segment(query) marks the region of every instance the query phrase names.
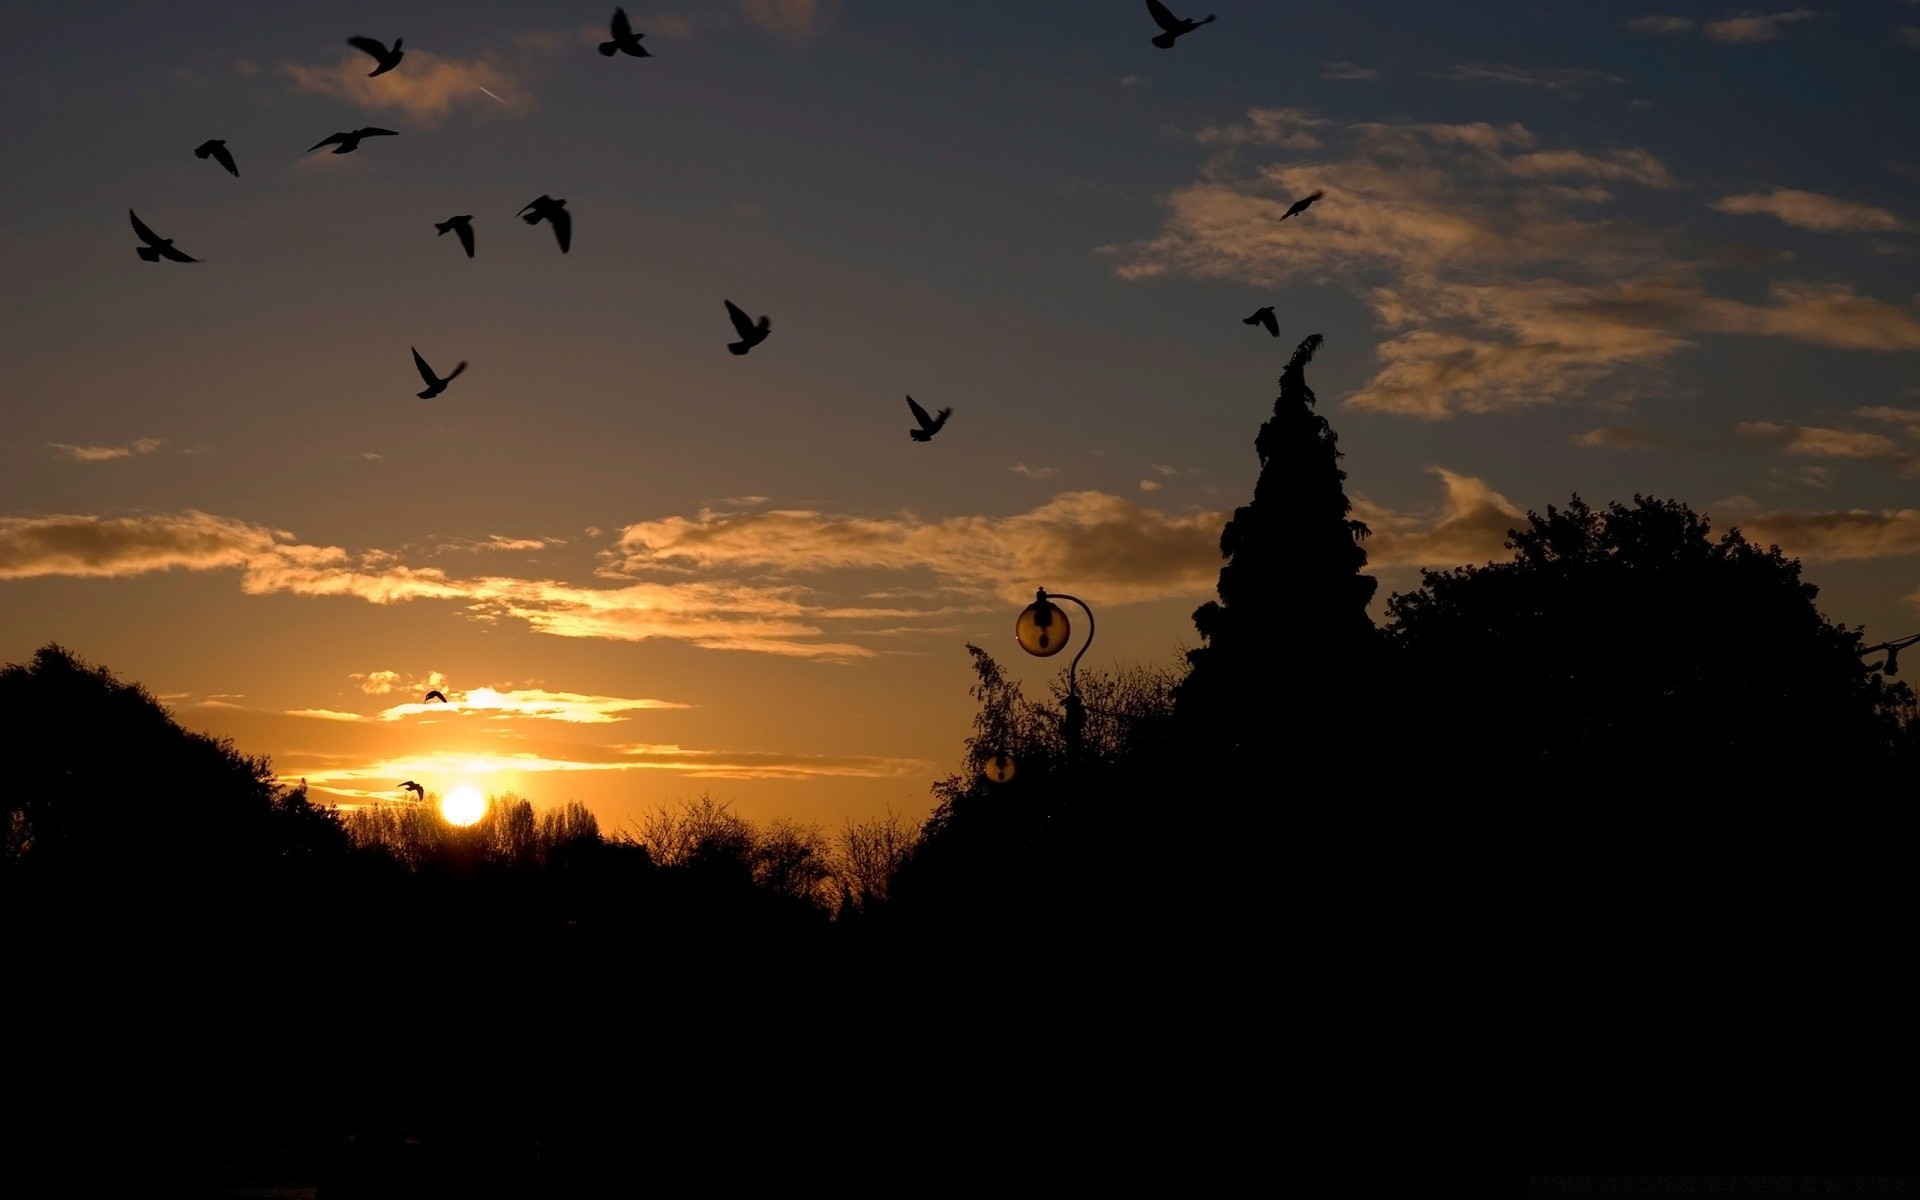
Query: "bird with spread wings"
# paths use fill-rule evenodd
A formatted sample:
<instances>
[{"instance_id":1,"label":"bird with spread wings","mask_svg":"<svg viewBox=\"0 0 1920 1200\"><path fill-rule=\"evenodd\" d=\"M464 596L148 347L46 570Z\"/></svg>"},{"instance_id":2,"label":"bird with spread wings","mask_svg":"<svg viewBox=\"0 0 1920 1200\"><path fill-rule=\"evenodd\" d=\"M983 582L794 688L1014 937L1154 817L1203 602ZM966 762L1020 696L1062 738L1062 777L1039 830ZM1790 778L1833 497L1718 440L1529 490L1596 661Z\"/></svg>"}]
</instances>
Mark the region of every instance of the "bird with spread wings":
<instances>
[{"instance_id":1,"label":"bird with spread wings","mask_svg":"<svg viewBox=\"0 0 1920 1200\"><path fill-rule=\"evenodd\" d=\"M136 248L136 253L145 261L156 262L163 258L176 262L193 263L202 261L185 254L174 246L173 239L161 238L138 218L130 208L129 214L134 232L147 244Z\"/></svg>"},{"instance_id":2,"label":"bird with spread wings","mask_svg":"<svg viewBox=\"0 0 1920 1200\"><path fill-rule=\"evenodd\" d=\"M463 360L445 377L438 377L417 350L413 349L413 360L420 375L427 385L426 389L416 394L419 398L426 399L434 398L444 392L449 383L466 369L468 363Z\"/></svg>"},{"instance_id":3,"label":"bird with spread wings","mask_svg":"<svg viewBox=\"0 0 1920 1200\"><path fill-rule=\"evenodd\" d=\"M905 399L920 427L909 431L912 439L919 442L928 442L944 426L952 411L951 407L944 407L936 414L931 414L909 394Z\"/></svg>"},{"instance_id":4,"label":"bird with spread wings","mask_svg":"<svg viewBox=\"0 0 1920 1200\"><path fill-rule=\"evenodd\" d=\"M724 300L725 306L740 340L729 343L728 348L733 355L743 355L762 342L770 335L770 320L763 314L756 323L749 315L730 300Z\"/></svg>"}]
</instances>

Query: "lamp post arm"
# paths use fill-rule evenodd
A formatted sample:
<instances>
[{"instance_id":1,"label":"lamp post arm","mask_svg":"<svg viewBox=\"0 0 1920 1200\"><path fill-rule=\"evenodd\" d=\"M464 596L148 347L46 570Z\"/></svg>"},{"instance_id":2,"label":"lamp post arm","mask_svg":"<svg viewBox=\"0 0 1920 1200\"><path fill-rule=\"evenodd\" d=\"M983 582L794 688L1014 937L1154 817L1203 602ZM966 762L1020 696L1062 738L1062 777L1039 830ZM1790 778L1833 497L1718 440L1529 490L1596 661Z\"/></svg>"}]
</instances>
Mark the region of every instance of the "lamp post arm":
<instances>
[{"instance_id":1,"label":"lamp post arm","mask_svg":"<svg viewBox=\"0 0 1920 1200\"><path fill-rule=\"evenodd\" d=\"M1088 625L1087 635L1080 650L1076 654L1069 667L1069 694L1078 697L1076 675L1078 663L1090 647L1095 631L1095 622L1093 614L1085 602L1074 596L1062 593L1046 592L1046 597L1049 601L1058 600L1068 600L1080 607L1087 617Z\"/></svg>"}]
</instances>

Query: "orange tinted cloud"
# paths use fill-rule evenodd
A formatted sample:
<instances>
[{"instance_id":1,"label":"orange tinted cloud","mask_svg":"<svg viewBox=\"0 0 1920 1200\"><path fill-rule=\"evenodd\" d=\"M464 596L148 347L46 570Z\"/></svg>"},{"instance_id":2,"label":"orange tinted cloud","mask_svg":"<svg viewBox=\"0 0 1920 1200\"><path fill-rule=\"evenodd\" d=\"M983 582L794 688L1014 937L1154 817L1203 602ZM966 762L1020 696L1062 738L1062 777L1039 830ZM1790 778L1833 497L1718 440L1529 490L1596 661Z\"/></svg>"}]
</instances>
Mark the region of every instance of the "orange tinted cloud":
<instances>
[{"instance_id":1,"label":"orange tinted cloud","mask_svg":"<svg viewBox=\"0 0 1920 1200\"><path fill-rule=\"evenodd\" d=\"M1906 229L1906 223L1892 213L1873 206L1795 189L1776 188L1769 192L1732 195L1714 202L1711 207L1725 213L1741 215L1770 215L1789 225L1821 232L1886 232Z\"/></svg>"},{"instance_id":2,"label":"orange tinted cloud","mask_svg":"<svg viewBox=\"0 0 1920 1200\"><path fill-rule=\"evenodd\" d=\"M1367 524L1372 533L1363 543L1370 568L1386 569L1402 567L1448 568L1509 558L1505 545L1510 530L1526 526L1525 513L1482 480L1436 467L1429 470L1441 479L1445 493L1436 508L1420 512L1396 513L1356 495L1353 501L1353 516Z\"/></svg>"},{"instance_id":3,"label":"orange tinted cloud","mask_svg":"<svg viewBox=\"0 0 1920 1200\"><path fill-rule=\"evenodd\" d=\"M1659 231L1615 219L1604 210L1617 186L1670 190L1677 184L1663 163L1642 149L1547 146L1522 125L1369 122L1342 126L1295 109L1255 110L1244 125L1203 130L1206 141L1231 148L1204 166L1199 180L1169 193L1161 230L1143 241L1101 247L1125 280L1177 275L1236 281L1267 289L1297 281L1351 288L1371 306L1387 335L1377 348L1378 370L1342 401L1351 406L1429 419L1567 401L1606 385L1629 394L1660 378L1669 359L1707 333L1778 337L1840 349L1887 352L1920 349L1920 309L1859 294L1847 283L1774 280L1763 303L1716 296ZM1801 220L1872 226L1880 218L1818 198L1768 204ZM1283 146L1310 128L1313 139L1336 147L1312 160L1295 154L1256 166L1239 158L1264 146ZM1282 222L1288 204L1318 188L1327 194L1307 215Z\"/></svg>"}]
</instances>

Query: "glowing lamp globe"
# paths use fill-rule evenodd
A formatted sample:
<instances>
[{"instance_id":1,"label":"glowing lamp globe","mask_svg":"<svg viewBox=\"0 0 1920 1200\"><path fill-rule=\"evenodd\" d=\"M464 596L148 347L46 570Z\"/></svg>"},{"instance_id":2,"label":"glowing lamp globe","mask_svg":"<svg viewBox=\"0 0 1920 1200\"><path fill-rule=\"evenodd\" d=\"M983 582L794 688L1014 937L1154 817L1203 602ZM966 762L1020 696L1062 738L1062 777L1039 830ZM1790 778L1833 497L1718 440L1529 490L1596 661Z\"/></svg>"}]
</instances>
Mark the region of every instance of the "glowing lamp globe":
<instances>
[{"instance_id":1,"label":"glowing lamp globe","mask_svg":"<svg viewBox=\"0 0 1920 1200\"><path fill-rule=\"evenodd\" d=\"M990 781L996 783L1005 783L1013 777L1015 772L1015 762L1011 755L1001 753L992 756L985 760L982 769L984 776Z\"/></svg>"},{"instance_id":2,"label":"glowing lamp globe","mask_svg":"<svg viewBox=\"0 0 1920 1200\"><path fill-rule=\"evenodd\" d=\"M1070 626L1064 610L1048 601L1043 590L1038 599L1023 610L1016 622L1016 639L1023 650L1037 657L1053 656L1066 647L1070 636Z\"/></svg>"}]
</instances>

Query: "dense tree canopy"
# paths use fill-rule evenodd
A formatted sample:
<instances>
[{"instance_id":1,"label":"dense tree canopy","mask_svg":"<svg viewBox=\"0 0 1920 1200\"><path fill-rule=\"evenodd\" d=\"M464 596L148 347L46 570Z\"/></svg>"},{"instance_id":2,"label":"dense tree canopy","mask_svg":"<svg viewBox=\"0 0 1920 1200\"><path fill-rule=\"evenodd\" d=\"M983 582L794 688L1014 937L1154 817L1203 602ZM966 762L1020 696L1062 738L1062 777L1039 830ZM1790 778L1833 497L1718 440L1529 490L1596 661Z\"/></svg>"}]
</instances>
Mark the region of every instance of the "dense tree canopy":
<instances>
[{"instance_id":1,"label":"dense tree canopy","mask_svg":"<svg viewBox=\"0 0 1920 1200\"><path fill-rule=\"evenodd\" d=\"M1707 520L1680 502L1642 497L1596 510L1575 496L1565 508L1550 507L1511 535L1512 561L1425 573L1422 588L1391 600L1389 638L1401 657L1395 707L1417 752L1413 769L1456 772L1491 790L1539 796L1657 791L1670 800L1681 787L1721 796L1740 788L1770 795L1820 782L1875 778L1896 740L1909 690L1867 669L1860 632L1829 622L1814 606L1818 588L1802 579L1799 561L1749 543L1736 528L1714 537Z\"/></svg>"}]
</instances>

